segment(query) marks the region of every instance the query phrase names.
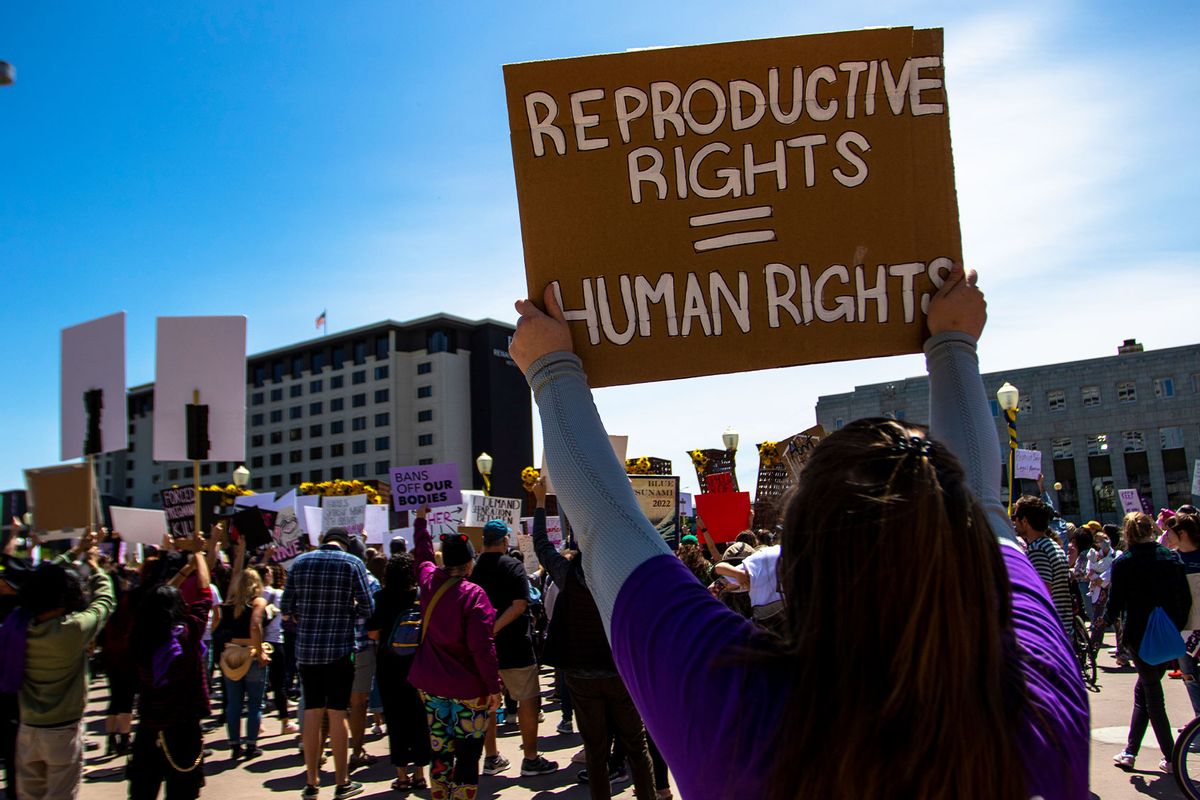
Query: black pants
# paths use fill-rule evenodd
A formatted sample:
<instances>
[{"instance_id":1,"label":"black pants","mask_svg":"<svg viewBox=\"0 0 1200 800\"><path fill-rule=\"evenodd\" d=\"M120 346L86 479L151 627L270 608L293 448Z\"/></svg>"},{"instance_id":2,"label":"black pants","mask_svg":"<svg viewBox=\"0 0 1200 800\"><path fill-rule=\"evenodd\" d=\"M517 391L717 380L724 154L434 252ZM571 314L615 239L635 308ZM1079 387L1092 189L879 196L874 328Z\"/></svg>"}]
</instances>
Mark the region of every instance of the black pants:
<instances>
[{"instance_id":1,"label":"black pants","mask_svg":"<svg viewBox=\"0 0 1200 800\"><path fill-rule=\"evenodd\" d=\"M281 719L287 719L288 713L288 699L286 691L286 682L287 668L285 654L280 646L272 655L268 667L268 681L273 695L276 714Z\"/></svg>"},{"instance_id":2,"label":"black pants","mask_svg":"<svg viewBox=\"0 0 1200 800\"><path fill-rule=\"evenodd\" d=\"M669 772L665 760L661 754L648 731L647 734L647 743L653 767L655 784L657 790L664 790L669 789Z\"/></svg>"},{"instance_id":3,"label":"black pants","mask_svg":"<svg viewBox=\"0 0 1200 800\"><path fill-rule=\"evenodd\" d=\"M127 770L130 800L156 800L161 787L165 784L165 800L194 800L200 796L201 789L204 785L203 742L199 718L177 724L163 731L165 743L175 766L188 770L199 756L202 762L189 771L177 771L168 760L158 742L158 731L141 723L137 729Z\"/></svg>"},{"instance_id":4,"label":"black pants","mask_svg":"<svg viewBox=\"0 0 1200 800\"><path fill-rule=\"evenodd\" d=\"M1169 664L1151 665L1134 656L1133 660L1138 676L1134 690L1134 703L1126 752L1136 756L1148 725L1152 726L1164 758L1171 759L1174 745L1174 738L1165 707L1164 693L1161 682Z\"/></svg>"},{"instance_id":5,"label":"black pants","mask_svg":"<svg viewBox=\"0 0 1200 800\"><path fill-rule=\"evenodd\" d=\"M19 706L16 694L0 694L0 757L5 761L6 796L13 799L17 798L17 773L15 756L17 733L19 726Z\"/></svg>"},{"instance_id":6,"label":"black pants","mask_svg":"<svg viewBox=\"0 0 1200 800\"><path fill-rule=\"evenodd\" d=\"M613 730L624 749L629 764L637 800L653 800L655 794L653 772L647 746L644 726L628 692L620 678L577 678L568 674L565 679L571 695L576 725L584 744L589 778L588 784L592 800L608 800L611 796L611 787L607 777L609 766L609 729Z\"/></svg>"}]
</instances>

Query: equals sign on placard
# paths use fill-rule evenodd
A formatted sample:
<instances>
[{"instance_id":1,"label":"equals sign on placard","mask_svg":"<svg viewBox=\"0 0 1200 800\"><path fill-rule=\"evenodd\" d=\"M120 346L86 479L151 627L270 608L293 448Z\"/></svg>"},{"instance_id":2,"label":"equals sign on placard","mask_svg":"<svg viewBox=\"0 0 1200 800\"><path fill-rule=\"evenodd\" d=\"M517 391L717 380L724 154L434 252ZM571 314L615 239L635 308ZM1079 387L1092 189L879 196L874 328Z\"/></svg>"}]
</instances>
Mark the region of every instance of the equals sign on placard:
<instances>
[{"instance_id":1,"label":"equals sign on placard","mask_svg":"<svg viewBox=\"0 0 1200 800\"><path fill-rule=\"evenodd\" d=\"M720 235L701 239L693 243L694 250L698 253L735 246L775 241L777 236L772 228ZM772 206L758 206L742 209L694 216L689 218L689 227L698 228L772 217L773 211Z\"/></svg>"}]
</instances>

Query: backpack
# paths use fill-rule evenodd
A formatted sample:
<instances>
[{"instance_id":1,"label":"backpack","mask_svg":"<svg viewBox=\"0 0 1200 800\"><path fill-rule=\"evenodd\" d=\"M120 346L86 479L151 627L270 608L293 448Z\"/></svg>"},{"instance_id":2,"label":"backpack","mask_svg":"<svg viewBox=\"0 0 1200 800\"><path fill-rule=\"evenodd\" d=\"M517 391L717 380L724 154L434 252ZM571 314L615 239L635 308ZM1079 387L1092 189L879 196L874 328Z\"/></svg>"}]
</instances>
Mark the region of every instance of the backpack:
<instances>
[{"instance_id":1,"label":"backpack","mask_svg":"<svg viewBox=\"0 0 1200 800\"><path fill-rule=\"evenodd\" d=\"M397 616L388 639L388 645L393 655L403 657L411 657L415 655L422 638L422 615L418 607L413 607Z\"/></svg>"}]
</instances>

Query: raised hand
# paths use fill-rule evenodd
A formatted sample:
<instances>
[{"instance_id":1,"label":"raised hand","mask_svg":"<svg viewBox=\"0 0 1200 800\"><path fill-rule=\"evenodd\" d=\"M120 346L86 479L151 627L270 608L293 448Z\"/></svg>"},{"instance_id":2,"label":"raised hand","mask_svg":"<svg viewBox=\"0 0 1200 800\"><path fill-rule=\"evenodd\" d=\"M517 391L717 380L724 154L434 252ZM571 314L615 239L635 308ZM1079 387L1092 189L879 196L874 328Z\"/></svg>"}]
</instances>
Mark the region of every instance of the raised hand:
<instances>
[{"instance_id":1,"label":"raised hand","mask_svg":"<svg viewBox=\"0 0 1200 800\"><path fill-rule=\"evenodd\" d=\"M955 264L944 284L930 302L927 314L927 324L931 334L952 331L965 333L978 340L987 320L986 302L983 294L977 287L978 276L975 270L965 271L960 264Z\"/></svg>"},{"instance_id":2,"label":"raised hand","mask_svg":"<svg viewBox=\"0 0 1200 800\"><path fill-rule=\"evenodd\" d=\"M544 292L544 302L548 312L542 312L532 301L525 299L517 301L515 308L521 316L517 324L517 329L509 348L509 354L524 373L538 359L550 353L562 351L573 352L573 346L569 329L552 287L548 285Z\"/></svg>"}]
</instances>

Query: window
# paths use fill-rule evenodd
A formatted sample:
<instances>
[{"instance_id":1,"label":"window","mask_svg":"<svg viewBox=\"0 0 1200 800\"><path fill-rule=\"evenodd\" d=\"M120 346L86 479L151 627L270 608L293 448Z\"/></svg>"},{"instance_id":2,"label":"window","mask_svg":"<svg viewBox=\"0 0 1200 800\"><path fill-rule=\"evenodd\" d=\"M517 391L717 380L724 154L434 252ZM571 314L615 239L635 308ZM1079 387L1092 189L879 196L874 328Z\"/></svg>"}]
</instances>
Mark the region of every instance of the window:
<instances>
[{"instance_id":1,"label":"window","mask_svg":"<svg viewBox=\"0 0 1200 800\"><path fill-rule=\"evenodd\" d=\"M1131 403L1136 402L1137 396L1135 381L1123 381L1116 384L1118 403Z\"/></svg>"},{"instance_id":2,"label":"window","mask_svg":"<svg viewBox=\"0 0 1200 800\"><path fill-rule=\"evenodd\" d=\"M419 375L430 374L432 370L432 362L419 362L417 366L417 374Z\"/></svg>"},{"instance_id":3,"label":"window","mask_svg":"<svg viewBox=\"0 0 1200 800\"><path fill-rule=\"evenodd\" d=\"M273 389L270 393L270 400L273 402L277 402L283 400L282 389Z\"/></svg>"},{"instance_id":4,"label":"window","mask_svg":"<svg viewBox=\"0 0 1200 800\"><path fill-rule=\"evenodd\" d=\"M417 392L417 398L428 398L432 397L432 386L427 385L418 387Z\"/></svg>"},{"instance_id":5,"label":"window","mask_svg":"<svg viewBox=\"0 0 1200 800\"><path fill-rule=\"evenodd\" d=\"M316 374L321 373L325 366L326 362L325 354L323 350L316 350L311 353L310 361L311 363L311 373ZM321 391L318 387L309 391Z\"/></svg>"},{"instance_id":6,"label":"window","mask_svg":"<svg viewBox=\"0 0 1200 800\"><path fill-rule=\"evenodd\" d=\"M1190 377L1191 390L1193 394L1200 394L1200 373L1193 373Z\"/></svg>"},{"instance_id":7,"label":"window","mask_svg":"<svg viewBox=\"0 0 1200 800\"><path fill-rule=\"evenodd\" d=\"M271 476L269 480L269 484L271 488L278 488L282 487L282 475L277 474Z\"/></svg>"},{"instance_id":8,"label":"window","mask_svg":"<svg viewBox=\"0 0 1200 800\"><path fill-rule=\"evenodd\" d=\"M360 463L352 465L352 478L365 478L367 474L367 465L364 463Z\"/></svg>"},{"instance_id":9,"label":"window","mask_svg":"<svg viewBox=\"0 0 1200 800\"><path fill-rule=\"evenodd\" d=\"M377 475L384 474L389 474L390 461L384 460L382 461L377 461L375 465L375 472Z\"/></svg>"},{"instance_id":10,"label":"window","mask_svg":"<svg viewBox=\"0 0 1200 800\"><path fill-rule=\"evenodd\" d=\"M366 440L355 440L352 444L352 454L359 455L367 452L367 444Z\"/></svg>"},{"instance_id":11,"label":"window","mask_svg":"<svg viewBox=\"0 0 1200 800\"><path fill-rule=\"evenodd\" d=\"M264 438L262 434L255 434L251 436L251 447L257 448L262 446L264 442Z\"/></svg>"},{"instance_id":12,"label":"window","mask_svg":"<svg viewBox=\"0 0 1200 800\"><path fill-rule=\"evenodd\" d=\"M1090 435L1086 437L1087 447L1087 452L1089 456L1102 455L1109 453L1109 446L1107 434L1099 434L1095 435Z\"/></svg>"},{"instance_id":13,"label":"window","mask_svg":"<svg viewBox=\"0 0 1200 800\"><path fill-rule=\"evenodd\" d=\"M330 407L331 412L338 412L344 410L344 398L335 398L331 400Z\"/></svg>"},{"instance_id":14,"label":"window","mask_svg":"<svg viewBox=\"0 0 1200 800\"><path fill-rule=\"evenodd\" d=\"M272 363L272 374L273 382L278 383L282 382L284 377L284 362L281 360L277 360Z\"/></svg>"},{"instance_id":15,"label":"window","mask_svg":"<svg viewBox=\"0 0 1200 800\"><path fill-rule=\"evenodd\" d=\"M265 366L261 365L254 366L253 383L255 388L260 388L265 384L266 372Z\"/></svg>"},{"instance_id":16,"label":"window","mask_svg":"<svg viewBox=\"0 0 1200 800\"><path fill-rule=\"evenodd\" d=\"M426 349L428 353L436 353L447 352L449 349L449 339L446 333L442 331L431 331L427 337L427 345Z\"/></svg>"},{"instance_id":17,"label":"window","mask_svg":"<svg viewBox=\"0 0 1200 800\"><path fill-rule=\"evenodd\" d=\"M310 450L309 456L311 460L320 460L323 456L323 447L311 447Z\"/></svg>"},{"instance_id":18,"label":"window","mask_svg":"<svg viewBox=\"0 0 1200 800\"><path fill-rule=\"evenodd\" d=\"M426 409L418 412L417 421L420 422L429 422L433 420L433 409Z\"/></svg>"},{"instance_id":19,"label":"window","mask_svg":"<svg viewBox=\"0 0 1200 800\"><path fill-rule=\"evenodd\" d=\"M291 365L291 374L293 378L300 378L304 369L304 359L302 355L292 356ZM292 395L295 396L299 396L299 393Z\"/></svg>"},{"instance_id":20,"label":"window","mask_svg":"<svg viewBox=\"0 0 1200 800\"><path fill-rule=\"evenodd\" d=\"M270 412L270 423L277 423L282 422L283 418L283 414L282 409L275 409Z\"/></svg>"},{"instance_id":21,"label":"window","mask_svg":"<svg viewBox=\"0 0 1200 800\"><path fill-rule=\"evenodd\" d=\"M844 419L840 418L835 418L835 430L839 430L843 428L845 423L844 424Z\"/></svg>"},{"instance_id":22,"label":"window","mask_svg":"<svg viewBox=\"0 0 1200 800\"><path fill-rule=\"evenodd\" d=\"M289 396L292 398L296 398L302 396L303 390L303 386L300 384L295 384L290 387L289 392Z\"/></svg>"},{"instance_id":23,"label":"window","mask_svg":"<svg viewBox=\"0 0 1200 800\"><path fill-rule=\"evenodd\" d=\"M340 345L333 347L332 352L331 365L332 369L340 369L344 365L345 357L345 347Z\"/></svg>"},{"instance_id":24,"label":"window","mask_svg":"<svg viewBox=\"0 0 1200 800\"><path fill-rule=\"evenodd\" d=\"M293 442L300 441L303 437L303 428L299 427L289 429L289 441Z\"/></svg>"},{"instance_id":25,"label":"window","mask_svg":"<svg viewBox=\"0 0 1200 800\"><path fill-rule=\"evenodd\" d=\"M354 363L356 365L364 365L367 354L367 342L364 340L360 340L353 343Z\"/></svg>"},{"instance_id":26,"label":"window","mask_svg":"<svg viewBox=\"0 0 1200 800\"><path fill-rule=\"evenodd\" d=\"M360 394L356 394L352 396L352 407L357 408L365 406L367 402L365 392Z\"/></svg>"},{"instance_id":27,"label":"window","mask_svg":"<svg viewBox=\"0 0 1200 800\"><path fill-rule=\"evenodd\" d=\"M1136 452L1145 452L1145 439L1142 431L1124 431L1122 435L1123 441L1123 449L1125 453Z\"/></svg>"},{"instance_id":28,"label":"window","mask_svg":"<svg viewBox=\"0 0 1200 800\"><path fill-rule=\"evenodd\" d=\"M352 431L359 431L367 429L367 421L365 416L360 416L352 418Z\"/></svg>"},{"instance_id":29,"label":"window","mask_svg":"<svg viewBox=\"0 0 1200 800\"><path fill-rule=\"evenodd\" d=\"M376 380L382 380L388 378L388 367L389 366L385 365L375 367L374 376Z\"/></svg>"},{"instance_id":30,"label":"window","mask_svg":"<svg viewBox=\"0 0 1200 800\"><path fill-rule=\"evenodd\" d=\"M344 479L344 468L340 466L336 466L331 468L330 473L330 479L335 480Z\"/></svg>"},{"instance_id":31,"label":"window","mask_svg":"<svg viewBox=\"0 0 1200 800\"><path fill-rule=\"evenodd\" d=\"M1160 442L1162 450L1181 449L1184 447L1184 438L1183 429L1179 427L1169 427L1160 429Z\"/></svg>"},{"instance_id":32,"label":"window","mask_svg":"<svg viewBox=\"0 0 1200 800\"><path fill-rule=\"evenodd\" d=\"M126 481L126 488L128 489L132 489L133 487L133 483L134 483L132 478L127 478ZM130 505L132 505L132 502L130 502Z\"/></svg>"},{"instance_id":33,"label":"window","mask_svg":"<svg viewBox=\"0 0 1200 800\"><path fill-rule=\"evenodd\" d=\"M390 423L390 416L389 412L381 412L375 414L374 423L376 427L387 427Z\"/></svg>"},{"instance_id":34,"label":"window","mask_svg":"<svg viewBox=\"0 0 1200 800\"><path fill-rule=\"evenodd\" d=\"M1173 378L1167 377L1165 378L1158 378L1154 379L1154 389L1156 398L1162 399L1174 397L1175 391Z\"/></svg>"},{"instance_id":35,"label":"window","mask_svg":"<svg viewBox=\"0 0 1200 800\"><path fill-rule=\"evenodd\" d=\"M261 491L264 487L264 482L262 478L257 476L252 478L251 487L253 489L256 491ZM129 505L132 505L132 501L130 501Z\"/></svg>"},{"instance_id":36,"label":"window","mask_svg":"<svg viewBox=\"0 0 1200 800\"><path fill-rule=\"evenodd\" d=\"M1101 405L1100 386L1086 386L1081 388L1081 400L1084 407L1096 407Z\"/></svg>"},{"instance_id":37,"label":"window","mask_svg":"<svg viewBox=\"0 0 1200 800\"><path fill-rule=\"evenodd\" d=\"M358 385L366 383L366 370L359 370L352 373L352 385Z\"/></svg>"},{"instance_id":38,"label":"window","mask_svg":"<svg viewBox=\"0 0 1200 800\"><path fill-rule=\"evenodd\" d=\"M251 402L253 406L258 406L264 404L264 393L260 392L252 393L252 400Z\"/></svg>"},{"instance_id":39,"label":"window","mask_svg":"<svg viewBox=\"0 0 1200 800\"><path fill-rule=\"evenodd\" d=\"M301 419L303 415L303 406L294 406L289 409L289 418L293 420Z\"/></svg>"},{"instance_id":40,"label":"window","mask_svg":"<svg viewBox=\"0 0 1200 800\"><path fill-rule=\"evenodd\" d=\"M384 403L389 401L389 389L377 389L374 394L374 403Z\"/></svg>"},{"instance_id":41,"label":"window","mask_svg":"<svg viewBox=\"0 0 1200 800\"><path fill-rule=\"evenodd\" d=\"M309 390L310 394L314 393L318 393L323 391L323 380L318 379L310 381L309 386Z\"/></svg>"},{"instance_id":42,"label":"window","mask_svg":"<svg viewBox=\"0 0 1200 800\"><path fill-rule=\"evenodd\" d=\"M309 426L309 438L317 438L323 436L323 426L320 424L315 424Z\"/></svg>"},{"instance_id":43,"label":"window","mask_svg":"<svg viewBox=\"0 0 1200 800\"><path fill-rule=\"evenodd\" d=\"M1052 440L1052 455L1054 460L1065 460L1074 458L1072 440L1069 438L1057 438Z\"/></svg>"},{"instance_id":44,"label":"window","mask_svg":"<svg viewBox=\"0 0 1200 800\"><path fill-rule=\"evenodd\" d=\"M342 434L344 431L344 420L338 420L331 423L331 434Z\"/></svg>"},{"instance_id":45,"label":"window","mask_svg":"<svg viewBox=\"0 0 1200 800\"><path fill-rule=\"evenodd\" d=\"M388 450L390 447L390 437L386 436L376 437L375 442L375 451L381 451Z\"/></svg>"},{"instance_id":46,"label":"window","mask_svg":"<svg viewBox=\"0 0 1200 800\"><path fill-rule=\"evenodd\" d=\"M1060 411L1064 409L1066 405L1066 400L1065 391L1061 390L1052 390L1047 393L1047 407L1049 411Z\"/></svg>"},{"instance_id":47,"label":"window","mask_svg":"<svg viewBox=\"0 0 1200 800\"><path fill-rule=\"evenodd\" d=\"M434 463L434 458L421 458L418 462L419 465L428 465Z\"/></svg>"},{"instance_id":48,"label":"window","mask_svg":"<svg viewBox=\"0 0 1200 800\"><path fill-rule=\"evenodd\" d=\"M390 345L390 334L383 334L375 338L375 358L378 360L387 359Z\"/></svg>"},{"instance_id":49,"label":"window","mask_svg":"<svg viewBox=\"0 0 1200 800\"><path fill-rule=\"evenodd\" d=\"M293 472L289 474L289 483L294 486L298 485L302 479L302 474L299 472Z\"/></svg>"},{"instance_id":50,"label":"window","mask_svg":"<svg viewBox=\"0 0 1200 800\"><path fill-rule=\"evenodd\" d=\"M269 462L271 466L278 466L282 465L282 453L272 453L270 456L270 460Z\"/></svg>"},{"instance_id":51,"label":"window","mask_svg":"<svg viewBox=\"0 0 1200 800\"><path fill-rule=\"evenodd\" d=\"M170 469L168 472L168 480L177 480L179 477L179 469Z\"/></svg>"},{"instance_id":52,"label":"window","mask_svg":"<svg viewBox=\"0 0 1200 800\"><path fill-rule=\"evenodd\" d=\"M211 464L203 464L200 471L202 475L206 475L210 474L211 470Z\"/></svg>"},{"instance_id":53,"label":"window","mask_svg":"<svg viewBox=\"0 0 1200 800\"><path fill-rule=\"evenodd\" d=\"M310 416L319 415L323 413L323 401L310 402L309 410Z\"/></svg>"},{"instance_id":54,"label":"window","mask_svg":"<svg viewBox=\"0 0 1200 800\"><path fill-rule=\"evenodd\" d=\"M292 450L289 454L289 463L299 463L303 461L303 450Z\"/></svg>"},{"instance_id":55,"label":"window","mask_svg":"<svg viewBox=\"0 0 1200 800\"><path fill-rule=\"evenodd\" d=\"M330 457L335 458L344 456L344 445L340 444L335 444L330 447Z\"/></svg>"},{"instance_id":56,"label":"window","mask_svg":"<svg viewBox=\"0 0 1200 800\"><path fill-rule=\"evenodd\" d=\"M421 434L418 438L418 446L431 446L433 443L433 434Z\"/></svg>"},{"instance_id":57,"label":"window","mask_svg":"<svg viewBox=\"0 0 1200 800\"><path fill-rule=\"evenodd\" d=\"M331 389L341 389L344 385L344 376L339 375L331 377L330 384Z\"/></svg>"},{"instance_id":58,"label":"window","mask_svg":"<svg viewBox=\"0 0 1200 800\"><path fill-rule=\"evenodd\" d=\"M132 460L127 460L126 465L127 470L133 470L135 467L135 462Z\"/></svg>"},{"instance_id":59,"label":"window","mask_svg":"<svg viewBox=\"0 0 1200 800\"><path fill-rule=\"evenodd\" d=\"M1020 395L1020 406L1019 404L1020 413L1025 414L1033 413L1032 393L1026 393Z\"/></svg>"},{"instance_id":60,"label":"window","mask_svg":"<svg viewBox=\"0 0 1200 800\"><path fill-rule=\"evenodd\" d=\"M319 482L323 481L323 470L320 469L310 470L310 481L315 482Z\"/></svg>"},{"instance_id":61,"label":"window","mask_svg":"<svg viewBox=\"0 0 1200 800\"><path fill-rule=\"evenodd\" d=\"M282 443L282 431L274 431L270 433L269 440L271 444L278 444Z\"/></svg>"},{"instance_id":62,"label":"window","mask_svg":"<svg viewBox=\"0 0 1200 800\"><path fill-rule=\"evenodd\" d=\"M254 413L251 418L251 426L261 426L264 421L264 415L261 413Z\"/></svg>"},{"instance_id":63,"label":"window","mask_svg":"<svg viewBox=\"0 0 1200 800\"><path fill-rule=\"evenodd\" d=\"M988 400L991 414L994 418L999 418L1001 415L1001 409L999 403L996 399L993 398Z\"/></svg>"}]
</instances>

